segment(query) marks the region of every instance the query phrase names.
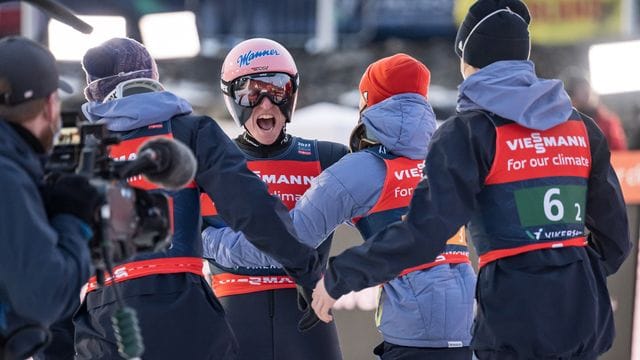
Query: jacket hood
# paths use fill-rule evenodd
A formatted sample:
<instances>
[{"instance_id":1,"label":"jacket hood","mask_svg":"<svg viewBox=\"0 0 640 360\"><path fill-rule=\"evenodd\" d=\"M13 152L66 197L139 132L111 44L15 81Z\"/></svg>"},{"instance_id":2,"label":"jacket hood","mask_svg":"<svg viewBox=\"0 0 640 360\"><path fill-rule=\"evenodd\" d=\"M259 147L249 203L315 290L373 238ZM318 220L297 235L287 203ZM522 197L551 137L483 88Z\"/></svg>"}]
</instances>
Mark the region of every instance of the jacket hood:
<instances>
[{"instance_id":1,"label":"jacket hood","mask_svg":"<svg viewBox=\"0 0 640 360\"><path fill-rule=\"evenodd\" d=\"M389 98L364 110L361 117L367 131L367 136L380 142L389 151L394 154L412 159L425 159L428 147L432 135L436 128L436 118L432 108L424 97L418 94L404 93Z\"/></svg>"},{"instance_id":2,"label":"jacket hood","mask_svg":"<svg viewBox=\"0 0 640 360\"><path fill-rule=\"evenodd\" d=\"M458 105L458 111L485 110L496 114L504 118L514 121L527 128L539 130L546 130L566 121L572 113L572 106L571 101L560 80L539 79L535 73L534 64L530 61L500 61L491 64L481 69L464 80L459 88Z\"/></svg>"},{"instance_id":3,"label":"jacket hood","mask_svg":"<svg viewBox=\"0 0 640 360\"><path fill-rule=\"evenodd\" d=\"M186 100L179 97L170 92L164 91L159 92L153 92L131 95L104 103L94 102L89 102L82 105L82 110L86 118L90 121L97 121L101 119L105 119L107 123L107 128L112 131L126 131L159 122L167 120L177 115L182 115L192 113L192 107Z\"/></svg>"}]
</instances>

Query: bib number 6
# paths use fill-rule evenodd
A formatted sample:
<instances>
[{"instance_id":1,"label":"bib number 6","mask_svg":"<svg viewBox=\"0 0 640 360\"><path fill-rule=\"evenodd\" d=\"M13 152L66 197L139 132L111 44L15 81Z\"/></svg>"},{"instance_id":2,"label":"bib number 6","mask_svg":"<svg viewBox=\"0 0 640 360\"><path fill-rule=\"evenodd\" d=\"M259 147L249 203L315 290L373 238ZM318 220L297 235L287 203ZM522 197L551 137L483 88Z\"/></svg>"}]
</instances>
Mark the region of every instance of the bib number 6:
<instances>
[{"instance_id":1,"label":"bib number 6","mask_svg":"<svg viewBox=\"0 0 640 360\"><path fill-rule=\"evenodd\" d=\"M547 218L551 221L557 221L561 220L564 216L564 207L562 203L559 199L553 199L552 197L555 195L560 195L560 189L556 188L551 188L544 194L543 205L544 213Z\"/></svg>"},{"instance_id":2,"label":"bib number 6","mask_svg":"<svg viewBox=\"0 0 640 360\"><path fill-rule=\"evenodd\" d=\"M542 201L542 205L544 209L544 214L549 220L554 221L560 221L564 216L564 206L560 200L552 198L555 195L560 195L560 189L556 188L550 188L544 195L544 200ZM576 221L582 221L582 217L580 215L580 204L578 203L573 204L576 208Z\"/></svg>"}]
</instances>

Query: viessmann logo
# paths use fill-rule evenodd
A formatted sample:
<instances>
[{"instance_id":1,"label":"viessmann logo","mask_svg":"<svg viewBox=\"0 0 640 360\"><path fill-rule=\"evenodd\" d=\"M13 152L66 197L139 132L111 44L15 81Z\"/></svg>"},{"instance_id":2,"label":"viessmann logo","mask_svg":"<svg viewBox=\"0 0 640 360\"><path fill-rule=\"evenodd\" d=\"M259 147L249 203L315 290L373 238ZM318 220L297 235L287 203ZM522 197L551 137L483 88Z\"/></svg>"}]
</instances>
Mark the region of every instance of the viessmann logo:
<instances>
[{"instance_id":1,"label":"viessmann logo","mask_svg":"<svg viewBox=\"0 0 640 360\"><path fill-rule=\"evenodd\" d=\"M274 174L265 174L258 171L253 172L264 182L268 184L282 184L305 185L310 185L314 178L313 176L297 175L286 175L282 174L278 175Z\"/></svg>"},{"instance_id":2,"label":"viessmann logo","mask_svg":"<svg viewBox=\"0 0 640 360\"><path fill-rule=\"evenodd\" d=\"M411 178L422 178L423 174L423 170L425 166L424 162L423 162L416 164L416 167L408 169L403 169L394 171L394 175L397 180L401 180Z\"/></svg>"},{"instance_id":3,"label":"viessmann logo","mask_svg":"<svg viewBox=\"0 0 640 360\"><path fill-rule=\"evenodd\" d=\"M586 139L582 136L541 136L541 133L536 132L529 137L512 139L506 141L508 148L513 151L522 149L535 148L536 153L539 154L545 153L548 147L575 147L573 146L587 148L587 144Z\"/></svg>"},{"instance_id":4,"label":"viessmann logo","mask_svg":"<svg viewBox=\"0 0 640 360\"><path fill-rule=\"evenodd\" d=\"M256 285L258 286L268 284L295 284L295 282L287 277L277 276L250 276L246 278L218 280L217 282L219 285L223 285L237 283L245 283L249 285Z\"/></svg>"}]
</instances>

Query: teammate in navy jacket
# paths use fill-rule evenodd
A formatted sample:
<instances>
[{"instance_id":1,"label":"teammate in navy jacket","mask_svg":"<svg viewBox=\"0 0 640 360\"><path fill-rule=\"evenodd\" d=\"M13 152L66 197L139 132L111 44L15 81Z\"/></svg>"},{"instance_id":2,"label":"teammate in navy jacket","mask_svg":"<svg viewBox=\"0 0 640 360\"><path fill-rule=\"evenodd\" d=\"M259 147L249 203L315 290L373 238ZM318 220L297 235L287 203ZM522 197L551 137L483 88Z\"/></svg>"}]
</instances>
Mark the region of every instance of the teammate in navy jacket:
<instances>
[{"instance_id":1,"label":"teammate in navy jacket","mask_svg":"<svg viewBox=\"0 0 640 360\"><path fill-rule=\"evenodd\" d=\"M125 276L116 279L127 304L137 310L145 344L145 359L234 359L236 354L236 342L224 316L224 312L202 275L202 244L200 234L201 222L199 200L201 190L205 192L218 204L218 213L231 228L245 232L257 247L277 257L297 282L307 287L320 272L317 254L314 249L297 242L287 211L278 199L268 195L266 185L247 169L243 154L210 117L191 115L191 106L183 99L163 89L158 80L156 64L142 45L130 39L114 38L91 50L84 55L83 64L88 82L85 94L89 102L83 105L83 112L89 120L105 120L110 131L120 135L124 141L111 149L111 157L129 156L142 141L155 136L171 137L185 144L194 152L198 165L194 183L184 189L168 193L172 198L174 233L170 248L160 253L142 254L131 261L115 267ZM111 359L118 356L110 318L116 305L112 286L98 288L90 281L86 298L75 318L77 359ZM131 185L152 188L151 184L135 180Z\"/></svg>"},{"instance_id":2,"label":"teammate in navy jacket","mask_svg":"<svg viewBox=\"0 0 640 360\"><path fill-rule=\"evenodd\" d=\"M367 68L360 83L361 103L361 118L351 137L352 152L324 171L290 212L297 232L302 241L313 246L326 246L324 240L340 223L349 222L355 225L365 239L392 222L398 221L406 211L414 188L421 178L429 141L435 129L435 115L426 99L430 76L429 70L419 61L405 54L397 54L377 61ZM385 341L373 351L384 359L417 358L440 359L471 359L470 343L475 275L469 261L464 231L462 230L448 242L445 249L436 260L403 271L401 276L382 285L375 322ZM257 252L241 235L225 228L215 230L210 228L204 232L205 254L211 253L214 258L221 257L232 263L241 261L245 264L266 266L275 264L270 258Z\"/></svg>"},{"instance_id":3,"label":"teammate in navy jacket","mask_svg":"<svg viewBox=\"0 0 640 360\"><path fill-rule=\"evenodd\" d=\"M280 197L289 209L293 208L315 177L349 151L344 145L325 141L308 140L292 136L286 132L286 123L290 122L295 109L298 87L298 72L294 59L283 45L269 39L255 38L241 42L230 51L223 63L221 81L227 106L237 125L247 130L234 141L245 155L250 169L266 182L271 193ZM256 264L250 259L263 255L254 246L230 248L223 252L210 252L205 245L205 257L209 259L214 292L220 299L239 344L239 359L287 360L306 359L330 360L342 359L335 325L320 323L309 331L298 332L297 325L303 314L297 307L297 294L293 280L284 273L280 264ZM236 237L234 233L221 222L210 199L204 199L202 207L205 223L211 227L204 232L203 241L207 244L206 232L218 228L222 231L228 230L229 241ZM325 266L329 253L332 233L328 232L326 243L318 250Z\"/></svg>"},{"instance_id":4,"label":"teammate in navy jacket","mask_svg":"<svg viewBox=\"0 0 640 360\"><path fill-rule=\"evenodd\" d=\"M425 176L415 191L406 220L389 226L359 247L350 249L329 261L329 269L314 291L313 307L322 319L329 321L328 309L340 295L391 279L404 268L434 259L442 250L446 240L462 225L468 223L474 244L480 256L480 269L476 294L478 307L471 346L479 359L594 359L611 347L614 334L611 306L605 276L615 273L629 253L630 247L626 211L618 181L609 161L610 153L602 133L593 122L574 111L560 81L538 79L528 58L530 46L528 28L530 17L525 5L518 0L498 1L480 0L473 5L459 30L456 44L464 80L459 89L458 114L445 122L434 135L426 161Z\"/></svg>"},{"instance_id":5,"label":"teammate in navy jacket","mask_svg":"<svg viewBox=\"0 0 640 360\"><path fill-rule=\"evenodd\" d=\"M64 176L51 186L44 186L44 162L62 125L60 114L60 101L57 91L58 87L70 92L69 84L59 82L54 56L45 48L26 38L10 37L0 40L0 188L2 192L2 203L0 207L0 359L26 359L49 341L49 328L54 322L69 317L76 308L81 287L90 275L89 240L92 236L92 219L99 204L98 193L85 178L75 175Z\"/></svg>"}]
</instances>

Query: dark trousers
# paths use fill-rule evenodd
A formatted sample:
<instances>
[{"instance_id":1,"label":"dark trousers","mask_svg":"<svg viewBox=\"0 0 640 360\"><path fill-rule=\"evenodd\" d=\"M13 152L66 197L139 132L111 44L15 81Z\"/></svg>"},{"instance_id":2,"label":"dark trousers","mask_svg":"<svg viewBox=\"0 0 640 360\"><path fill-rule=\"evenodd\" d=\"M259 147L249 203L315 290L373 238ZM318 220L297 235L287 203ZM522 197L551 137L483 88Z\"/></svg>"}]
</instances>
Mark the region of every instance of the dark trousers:
<instances>
[{"instance_id":1,"label":"dark trousers","mask_svg":"<svg viewBox=\"0 0 640 360\"><path fill-rule=\"evenodd\" d=\"M469 347L451 348L428 348L401 346L389 343L385 341L378 345L374 350L374 354L379 356L383 360L472 360L472 352Z\"/></svg>"},{"instance_id":2,"label":"dark trousers","mask_svg":"<svg viewBox=\"0 0 640 360\"><path fill-rule=\"evenodd\" d=\"M154 275L122 282L120 288L127 306L134 308L137 312L145 349L142 359L158 360L193 359L211 360L216 359L236 359L237 344L230 328L224 317L224 311L203 278L194 274L183 273L179 274ZM111 322L111 318L116 308L115 297L111 286L90 293L74 318L76 337L77 360L91 359L95 360L120 359Z\"/></svg>"},{"instance_id":3,"label":"dark trousers","mask_svg":"<svg viewBox=\"0 0 640 360\"><path fill-rule=\"evenodd\" d=\"M227 296L220 299L226 313L229 322L236 336L239 346L239 360L342 360L336 328L333 322L329 324L321 323L305 333L300 333L297 329L297 323L302 315L297 306L297 294L295 289L280 289L239 295Z\"/></svg>"},{"instance_id":4,"label":"dark trousers","mask_svg":"<svg viewBox=\"0 0 640 360\"><path fill-rule=\"evenodd\" d=\"M598 357L594 355L582 355L558 357L553 356L541 358L527 358L520 356L516 353L507 351L476 351L475 353L476 357L480 360L524 360L528 359L553 360L597 360Z\"/></svg>"},{"instance_id":5,"label":"dark trousers","mask_svg":"<svg viewBox=\"0 0 640 360\"><path fill-rule=\"evenodd\" d=\"M492 359L508 360L515 359L552 359L556 360L593 359L609 349L613 341L614 331L611 304L606 285L606 279L598 255L588 247L534 251L516 256L504 258L488 264L480 271L476 291L478 306L471 346L479 360Z\"/></svg>"},{"instance_id":6,"label":"dark trousers","mask_svg":"<svg viewBox=\"0 0 640 360\"><path fill-rule=\"evenodd\" d=\"M73 359L75 353L74 346L74 328L72 319L68 318L60 321L52 325L49 330L51 334L51 342L43 351L33 356L33 360L64 360Z\"/></svg>"}]
</instances>

